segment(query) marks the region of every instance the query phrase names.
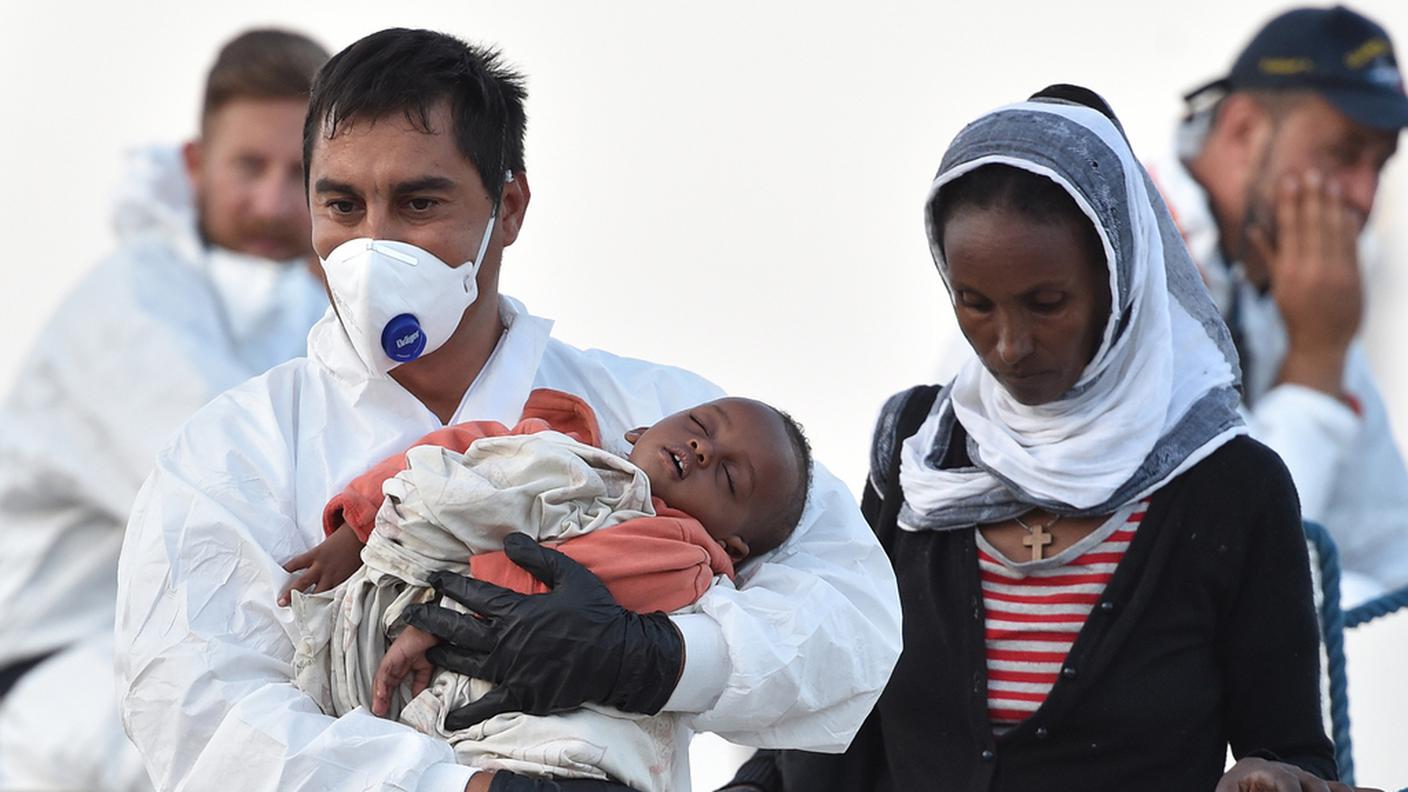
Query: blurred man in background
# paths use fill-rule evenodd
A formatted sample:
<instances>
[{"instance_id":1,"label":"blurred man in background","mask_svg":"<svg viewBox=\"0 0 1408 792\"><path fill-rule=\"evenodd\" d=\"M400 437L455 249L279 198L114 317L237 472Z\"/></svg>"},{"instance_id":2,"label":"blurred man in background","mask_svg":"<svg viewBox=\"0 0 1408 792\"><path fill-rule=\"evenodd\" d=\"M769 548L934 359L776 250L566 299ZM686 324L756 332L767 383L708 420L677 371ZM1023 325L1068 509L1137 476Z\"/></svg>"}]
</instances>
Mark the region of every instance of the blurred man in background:
<instances>
[{"instance_id":1,"label":"blurred man in background","mask_svg":"<svg viewBox=\"0 0 1408 792\"><path fill-rule=\"evenodd\" d=\"M301 131L312 79L329 54L309 38L284 31L256 30L237 37L221 49L206 83L199 138L183 147L138 151L118 194L115 218L120 248L77 285L42 331L0 413L0 611L0 789L140 789L149 786L141 761L124 735L113 696L112 636L118 553L131 504L157 453L187 416L222 391L306 351L306 332L328 307L310 240L310 223L302 186Z\"/></svg>"},{"instance_id":2,"label":"blurred man in background","mask_svg":"<svg viewBox=\"0 0 1408 792\"><path fill-rule=\"evenodd\" d=\"M1245 410L1254 435L1280 453L1294 476L1305 518L1325 524L1338 544L1345 573L1343 597L1347 604L1408 583L1408 477L1358 335L1364 304L1360 237L1373 206L1382 170L1397 148L1399 131L1408 124L1408 99L1389 37L1382 27L1352 10L1339 7L1297 9L1272 19L1239 55L1228 76L1189 94L1190 109L1179 134L1179 161L1152 170L1237 344L1243 368Z\"/></svg>"}]
</instances>

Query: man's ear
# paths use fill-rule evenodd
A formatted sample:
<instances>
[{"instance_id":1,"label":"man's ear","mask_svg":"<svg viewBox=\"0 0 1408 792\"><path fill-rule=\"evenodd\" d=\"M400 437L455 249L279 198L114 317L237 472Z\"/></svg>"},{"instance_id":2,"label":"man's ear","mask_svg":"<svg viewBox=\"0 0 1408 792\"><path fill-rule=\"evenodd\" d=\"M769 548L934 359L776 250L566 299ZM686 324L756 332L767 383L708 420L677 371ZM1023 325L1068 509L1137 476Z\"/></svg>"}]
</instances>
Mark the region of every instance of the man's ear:
<instances>
[{"instance_id":1,"label":"man's ear","mask_svg":"<svg viewBox=\"0 0 1408 792\"><path fill-rule=\"evenodd\" d=\"M629 430L625 433L624 438L627 442L633 446L637 443L641 436L647 431L647 427L636 427L636 428Z\"/></svg>"},{"instance_id":2,"label":"man's ear","mask_svg":"<svg viewBox=\"0 0 1408 792\"><path fill-rule=\"evenodd\" d=\"M1233 93L1225 98L1218 110L1218 115L1212 134L1219 138L1223 148L1232 156L1235 164L1246 167L1255 166L1263 155L1266 142L1270 137L1276 121L1267 109L1252 96L1242 93Z\"/></svg>"},{"instance_id":3,"label":"man's ear","mask_svg":"<svg viewBox=\"0 0 1408 792\"><path fill-rule=\"evenodd\" d=\"M525 171L515 171L512 180L504 183L500 209L500 222L502 229L502 240L505 247L513 244L521 230L531 196L531 190Z\"/></svg>"},{"instance_id":4,"label":"man's ear","mask_svg":"<svg viewBox=\"0 0 1408 792\"><path fill-rule=\"evenodd\" d=\"M750 556L750 548L748 543L741 536L735 535L722 539L721 542L726 552L735 564L740 563Z\"/></svg>"},{"instance_id":5,"label":"man's ear","mask_svg":"<svg viewBox=\"0 0 1408 792\"><path fill-rule=\"evenodd\" d=\"M185 143L181 149L181 155L188 178L193 186L199 182L198 176L202 165L203 152L201 141L197 139Z\"/></svg>"}]
</instances>

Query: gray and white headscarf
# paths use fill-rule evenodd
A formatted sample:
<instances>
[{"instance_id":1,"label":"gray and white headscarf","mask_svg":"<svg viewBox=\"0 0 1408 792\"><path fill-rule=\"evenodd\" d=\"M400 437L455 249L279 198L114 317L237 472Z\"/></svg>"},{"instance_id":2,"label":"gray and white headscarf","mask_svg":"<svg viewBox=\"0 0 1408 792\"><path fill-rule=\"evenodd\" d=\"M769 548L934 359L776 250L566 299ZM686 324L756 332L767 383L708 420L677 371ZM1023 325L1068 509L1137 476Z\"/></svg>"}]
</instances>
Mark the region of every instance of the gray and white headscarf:
<instances>
[{"instance_id":1,"label":"gray and white headscarf","mask_svg":"<svg viewBox=\"0 0 1408 792\"><path fill-rule=\"evenodd\" d=\"M1112 307L1098 350L1072 389L1054 402L1027 406L1012 398L973 353L941 394L922 428L901 447L900 479L906 498L898 520L906 530L945 530L1004 520L1038 507L1069 516L1099 516L1150 494L1246 429L1237 411L1239 370L1234 347L1164 204L1116 124L1095 108L1037 99L998 109L969 124L952 142L932 185L926 215L932 255L948 286L948 270L932 222L942 186L983 165L1002 164L1045 176L1063 187L1099 231L1108 267ZM971 467L942 469L957 422L965 430Z\"/></svg>"}]
</instances>

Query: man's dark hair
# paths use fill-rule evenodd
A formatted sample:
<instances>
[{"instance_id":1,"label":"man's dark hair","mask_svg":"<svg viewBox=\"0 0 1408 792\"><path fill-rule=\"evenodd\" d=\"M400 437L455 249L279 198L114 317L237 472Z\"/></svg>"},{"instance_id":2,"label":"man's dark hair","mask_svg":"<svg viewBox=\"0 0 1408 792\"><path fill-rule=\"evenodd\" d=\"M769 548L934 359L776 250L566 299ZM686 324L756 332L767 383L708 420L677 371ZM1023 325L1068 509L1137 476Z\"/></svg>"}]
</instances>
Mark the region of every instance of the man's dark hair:
<instances>
[{"instance_id":1,"label":"man's dark hair","mask_svg":"<svg viewBox=\"0 0 1408 792\"><path fill-rule=\"evenodd\" d=\"M942 251L944 229L955 214L963 209L1008 209L1036 222L1050 224L1070 222L1080 228L1083 243L1093 259L1103 265L1105 261L1104 248L1094 223L1080 208L1064 187L1045 176L1005 164L995 163L980 166L944 185L931 208L937 240Z\"/></svg>"},{"instance_id":2,"label":"man's dark hair","mask_svg":"<svg viewBox=\"0 0 1408 792\"><path fill-rule=\"evenodd\" d=\"M211 117L228 103L238 99L270 100L275 99L308 99L317 72L328 60L329 54L323 47L304 35L278 29L256 29L244 33L229 41L220 51L207 76L202 107L201 122L203 130Z\"/></svg>"},{"instance_id":3,"label":"man's dark hair","mask_svg":"<svg viewBox=\"0 0 1408 792\"><path fill-rule=\"evenodd\" d=\"M788 413L767 405L782 421L795 461L795 469L798 479L797 486L789 493L783 509L774 515L764 527L761 536L750 543L749 557L756 557L774 549L787 540L800 523L808 498L814 465L810 443L800 423Z\"/></svg>"},{"instance_id":4,"label":"man's dark hair","mask_svg":"<svg viewBox=\"0 0 1408 792\"><path fill-rule=\"evenodd\" d=\"M342 125L356 120L373 121L399 113L417 130L431 134L430 112L440 101L448 101L453 137L461 154L474 165L488 194L496 201L501 198L505 172L524 170L525 97L524 77L504 65L498 51L471 45L455 37L434 31L392 28L366 36L338 53L321 69L313 86L303 134L303 156L306 189L313 145L318 134L330 140Z\"/></svg>"}]
</instances>

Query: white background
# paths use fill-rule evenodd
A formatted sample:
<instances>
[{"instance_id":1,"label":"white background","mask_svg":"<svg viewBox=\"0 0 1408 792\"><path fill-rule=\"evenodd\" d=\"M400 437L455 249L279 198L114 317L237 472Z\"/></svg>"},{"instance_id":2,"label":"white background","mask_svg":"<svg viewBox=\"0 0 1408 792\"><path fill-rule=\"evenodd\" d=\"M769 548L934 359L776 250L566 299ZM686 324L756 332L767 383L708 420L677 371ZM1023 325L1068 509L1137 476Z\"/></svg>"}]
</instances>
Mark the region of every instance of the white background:
<instances>
[{"instance_id":1,"label":"white background","mask_svg":"<svg viewBox=\"0 0 1408 792\"><path fill-rule=\"evenodd\" d=\"M1182 92L1222 73L1254 30L1283 6L1261 0L1183 0L1177 3L1088 2L757 3L599 2L221 2L77 3L0 1L0 314L8 353L0 364L0 387L6 385L61 295L112 246L108 206L127 148L153 142L180 142L194 133L205 71L222 41L249 26L275 24L308 32L334 51L382 26L426 26L497 46L529 77L527 160L534 195L524 234L505 256L503 288L556 323L566 341L693 368L737 393L763 398L791 411L805 423L823 462L858 486L863 477L871 422L884 396L918 381L936 381L954 368L958 341L924 238L921 204L946 143L968 119L1055 82L1080 82L1104 93L1121 116L1139 154L1148 159L1168 150ZM1401 658L1408 645L1408 617L1399 616L1356 632L1349 644L1360 780L1392 789L1408 785L1408 758L1401 749L1401 713L1408 699ZM1386 174L1374 225L1385 256L1373 275L1367 335L1401 443L1408 437L1408 370L1394 342L1408 336L1408 278L1408 167L1397 161ZM1408 46L1408 2L1375 0L1358 4ZM696 776L717 779L727 768L705 766Z\"/></svg>"}]
</instances>

